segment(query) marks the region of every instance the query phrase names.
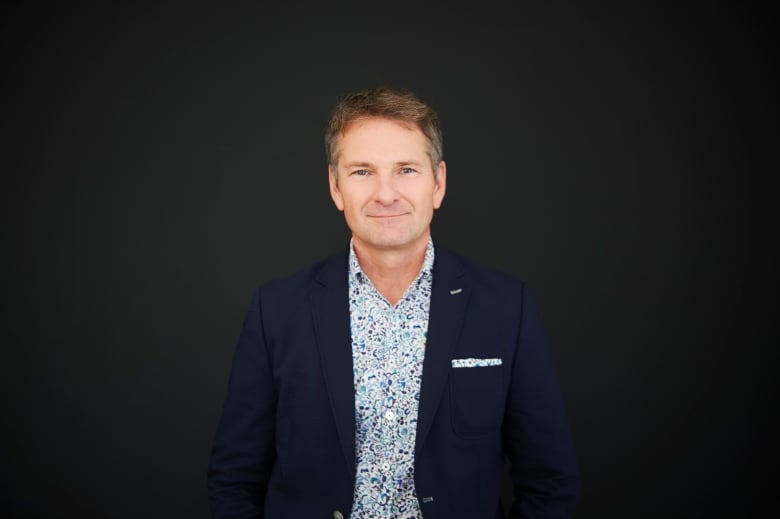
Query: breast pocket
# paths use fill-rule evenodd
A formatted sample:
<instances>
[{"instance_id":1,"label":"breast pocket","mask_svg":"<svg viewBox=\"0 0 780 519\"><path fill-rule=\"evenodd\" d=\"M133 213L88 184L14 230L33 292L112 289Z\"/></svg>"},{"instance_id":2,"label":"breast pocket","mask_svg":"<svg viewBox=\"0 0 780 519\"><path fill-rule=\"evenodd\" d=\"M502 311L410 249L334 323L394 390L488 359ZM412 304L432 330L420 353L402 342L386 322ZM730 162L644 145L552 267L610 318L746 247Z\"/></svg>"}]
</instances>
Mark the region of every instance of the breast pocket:
<instances>
[{"instance_id":1,"label":"breast pocket","mask_svg":"<svg viewBox=\"0 0 780 519\"><path fill-rule=\"evenodd\" d=\"M502 366L486 366L482 367L451 368L450 375L450 393L451 411L454 433L463 438L472 439L498 432L502 423L505 403L505 396L502 391L503 385L503 371Z\"/></svg>"}]
</instances>

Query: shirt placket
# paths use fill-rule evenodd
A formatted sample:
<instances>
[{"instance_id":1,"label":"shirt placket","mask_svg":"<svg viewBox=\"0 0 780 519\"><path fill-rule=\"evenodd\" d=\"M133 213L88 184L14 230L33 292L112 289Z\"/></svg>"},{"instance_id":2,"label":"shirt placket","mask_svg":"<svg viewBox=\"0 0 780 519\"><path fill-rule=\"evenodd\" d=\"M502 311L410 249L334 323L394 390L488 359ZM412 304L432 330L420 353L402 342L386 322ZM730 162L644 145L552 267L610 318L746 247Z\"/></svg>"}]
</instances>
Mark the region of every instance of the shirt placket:
<instances>
[{"instance_id":1,"label":"shirt placket","mask_svg":"<svg viewBox=\"0 0 780 519\"><path fill-rule=\"evenodd\" d=\"M396 357L396 346L394 324L394 310L385 299L381 298L383 311L383 333L382 344L383 353L378 367L385 381L381 411L381 457L380 468L382 476L382 488L381 493L387 506L383 508L387 513L386 517L391 517L397 491L394 474L397 461L395 455L396 422L398 409L397 392L398 377Z\"/></svg>"},{"instance_id":2,"label":"shirt placket","mask_svg":"<svg viewBox=\"0 0 780 519\"><path fill-rule=\"evenodd\" d=\"M394 457L399 461L396 465L393 476L396 487L396 500L394 508L396 513L409 512L406 508L406 497L403 492L404 482L408 472L411 459L407 451L408 447L408 437L402 431L408 424L409 416L406 415L410 406L408 389L401 384L411 384L409 367L405 356L406 350L410 345L404 340L403 336L405 317L407 313L408 302L405 297L394 310L393 321L393 332L395 349L394 358L399 381L395 386L397 407L395 427Z\"/></svg>"}]
</instances>

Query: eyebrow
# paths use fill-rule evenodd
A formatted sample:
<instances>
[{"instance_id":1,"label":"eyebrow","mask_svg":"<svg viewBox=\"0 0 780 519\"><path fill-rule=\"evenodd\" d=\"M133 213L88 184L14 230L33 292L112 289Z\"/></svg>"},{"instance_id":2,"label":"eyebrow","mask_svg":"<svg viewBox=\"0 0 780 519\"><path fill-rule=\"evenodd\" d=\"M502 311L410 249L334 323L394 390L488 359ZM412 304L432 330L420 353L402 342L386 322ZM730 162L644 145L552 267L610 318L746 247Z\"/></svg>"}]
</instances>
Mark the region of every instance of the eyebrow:
<instances>
[{"instance_id":1,"label":"eyebrow","mask_svg":"<svg viewBox=\"0 0 780 519\"><path fill-rule=\"evenodd\" d=\"M356 167L367 168L372 168L376 166L372 163L366 162L356 161L344 164L344 168L352 168ZM420 166L423 164L415 160L407 160L403 161L398 161L393 164L395 167L406 166Z\"/></svg>"}]
</instances>

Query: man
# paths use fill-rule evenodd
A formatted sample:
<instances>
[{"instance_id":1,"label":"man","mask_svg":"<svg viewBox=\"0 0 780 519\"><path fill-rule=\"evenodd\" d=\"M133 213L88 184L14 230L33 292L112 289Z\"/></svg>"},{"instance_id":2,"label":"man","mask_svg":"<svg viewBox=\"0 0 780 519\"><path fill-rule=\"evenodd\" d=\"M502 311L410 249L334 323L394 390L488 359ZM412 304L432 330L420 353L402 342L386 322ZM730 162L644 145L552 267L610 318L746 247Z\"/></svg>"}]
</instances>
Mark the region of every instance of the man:
<instances>
[{"instance_id":1,"label":"man","mask_svg":"<svg viewBox=\"0 0 780 519\"><path fill-rule=\"evenodd\" d=\"M497 519L503 517L500 495L504 461L508 456L515 493L511 518L571 517L579 484L574 450L550 354L532 293L523 282L489 269L433 245L430 229L433 212L441 206L447 185L439 121L433 110L410 92L381 87L348 95L334 108L326 134L330 195L353 233L349 248L288 278L271 282L256 290L235 353L226 400L213 447L208 482L214 518L353 518Z\"/></svg>"}]
</instances>

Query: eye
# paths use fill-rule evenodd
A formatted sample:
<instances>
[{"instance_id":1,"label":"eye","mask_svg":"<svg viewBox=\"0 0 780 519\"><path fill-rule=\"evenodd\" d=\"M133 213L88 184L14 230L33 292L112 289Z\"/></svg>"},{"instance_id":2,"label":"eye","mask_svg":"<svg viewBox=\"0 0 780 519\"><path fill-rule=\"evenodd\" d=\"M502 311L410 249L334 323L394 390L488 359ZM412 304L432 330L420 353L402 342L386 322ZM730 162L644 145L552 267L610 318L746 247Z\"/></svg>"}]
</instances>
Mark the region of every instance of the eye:
<instances>
[{"instance_id":1,"label":"eye","mask_svg":"<svg viewBox=\"0 0 780 519\"><path fill-rule=\"evenodd\" d=\"M410 167L403 167L405 168L401 168L400 173L404 175L410 175L416 173L416 172L417 171Z\"/></svg>"},{"instance_id":2,"label":"eye","mask_svg":"<svg viewBox=\"0 0 780 519\"><path fill-rule=\"evenodd\" d=\"M364 169L358 169L360 170L356 170L350 173L350 175L359 176L364 176L368 175L368 170Z\"/></svg>"}]
</instances>

